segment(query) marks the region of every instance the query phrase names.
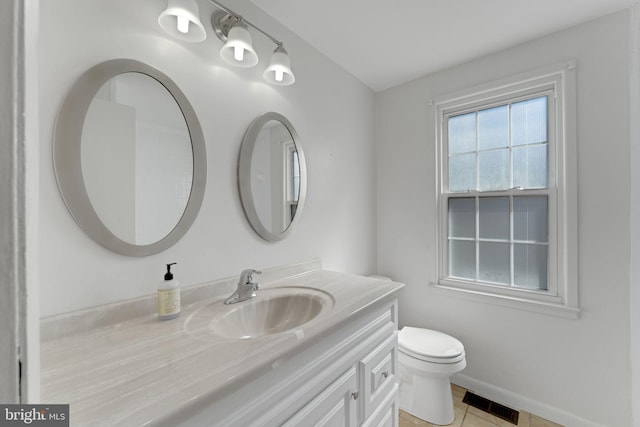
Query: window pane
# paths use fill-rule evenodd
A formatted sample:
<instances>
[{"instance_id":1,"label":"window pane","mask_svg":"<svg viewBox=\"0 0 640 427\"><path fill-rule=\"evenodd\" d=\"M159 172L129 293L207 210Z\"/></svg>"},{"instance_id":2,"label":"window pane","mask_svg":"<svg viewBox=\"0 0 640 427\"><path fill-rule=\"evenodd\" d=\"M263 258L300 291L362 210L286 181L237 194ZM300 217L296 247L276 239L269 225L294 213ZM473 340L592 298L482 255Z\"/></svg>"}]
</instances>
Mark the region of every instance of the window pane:
<instances>
[{"instance_id":1,"label":"window pane","mask_svg":"<svg viewBox=\"0 0 640 427\"><path fill-rule=\"evenodd\" d=\"M478 280L497 283L510 284L510 248L508 243L479 242L479 267Z\"/></svg>"},{"instance_id":2,"label":"window pane","mask_svg":"<svg viewBox=\"0 0 640 427\"><path fill-rule=\"evenodd\" d=\"M509 181L509 153L508 149L483 152L479 152L479 172L478 181L479 179L478 191L506 190L510 188Z\"/></svg>"},{"instance_id":3,"label":"window pane","mask_svg":"<svg viewBox=\"0 0 640 427\"><path fill-rule=\"evenodd\" d=\"M509 239L509 197L486 197L479 199L479 237L487 239Z\"/></svg>"},{"instance_id":4,"label":"window pane","mask_svg":"<svg viewBox=\"0 0 640 427\"><path fill-rule=\"evenodd\" d=\"M547 98L546 96L512 104L511 119L512 145L520 145L540 143L547 141Z\"/></svg>"},{"instance_id":5,"label":"window pane","mask_svg":"<svg viewBox=\"0 0 640 427\"><path fill-rule=\"evenodd\" d=\"M476 157L475 153L454 156L449 159L449 192L462 192L476 189Z\"/></svg>"},{"instance_id":6,"label":"window pane","mask_svg":"<svg viewBox=\"0 0 640 427\"><path fill-rule=\"evenodd\" d=\"M523 288L543 290L547 290L547 246L539 245L514 244L514 285Z\"/></svg>"},{"instance_id":7,"label":"window pane","mask_svg":"<svg viewBox=\"0 0 640 427\"><path fill-rule=\"evenodd\" d=\"M471 241L465 241L449 240L449 275L452 277L466 278L476 280L476 265L475 242Z\"/></svg>"},{"instance_id":8,"label":"window pane","mask_svg":"<svg viewBox=\"0 0 640 427\"><path fill-rule=\"evenodd\" d=\"M483 110L478 112L478 146L480 150L507 147L509 144L509 114L508 105Z\"/></svg>"},{"instance_id":9,"label":"window pane","mask_svg":"<svg viewBox=\"0 0 640 427\"><path fill-rule=\"evenodd\" d=\"M518 240L536 242L548 242L548 215L547 208L548 202L546 196L532 196L528 197L513 197L514 240Z\"/></svg>"},{"instance_id":10,"label":"window pane","mask_svg":"<svg viewBox=\"0 0 640 427\"><path fill-rule=\"evenodd\" d=\"M513 157L513 178L515 187L521 187L526 189L537 188L546 188L548 184L547 181L547 144L542 145L528 146L514 148L512 153Z\"/></svg>"},{"instance_id":11,"label":"window pane","mask_svg":"<svg viewBox=\"0 0 640 427\"><path fill-rule=\"evenodd\" d=\"M454 154L472 152L476 150L476 124L475 113L471 113L449 118L448 123L448 137L449 155Z\"/></svg>"},{"instance_id":12,"label":"window pane","mask_svg":"<svg viewBox=\"0 0 640 427\"><path fill-rule=\"evenodd\" d=\"M451 198L449 201L449 237L468 238L475 238L475 220L476 216L475 211L475 198Z\"/></svg>"}]
</instances>

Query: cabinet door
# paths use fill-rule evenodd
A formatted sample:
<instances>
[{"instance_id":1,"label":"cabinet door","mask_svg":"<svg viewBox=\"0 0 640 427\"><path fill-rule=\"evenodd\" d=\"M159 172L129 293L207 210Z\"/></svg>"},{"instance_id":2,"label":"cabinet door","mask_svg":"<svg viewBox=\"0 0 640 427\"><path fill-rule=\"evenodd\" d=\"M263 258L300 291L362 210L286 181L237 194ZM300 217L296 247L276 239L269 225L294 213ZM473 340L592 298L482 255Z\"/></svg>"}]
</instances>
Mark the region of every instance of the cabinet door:
<instances>
[{"instance_id":1,"label":"cabinet door","mask_svg":"<svg viewBox=\"0 0 640 427\"><path fill-rule=\"evenodd\" d=\"M312 426L341 427L355 427L357 423L357 388L358 382L355 367L351 367L340 377L325 389L291 418L282 425L288 427Z\"/></svg>"}]
</instances>

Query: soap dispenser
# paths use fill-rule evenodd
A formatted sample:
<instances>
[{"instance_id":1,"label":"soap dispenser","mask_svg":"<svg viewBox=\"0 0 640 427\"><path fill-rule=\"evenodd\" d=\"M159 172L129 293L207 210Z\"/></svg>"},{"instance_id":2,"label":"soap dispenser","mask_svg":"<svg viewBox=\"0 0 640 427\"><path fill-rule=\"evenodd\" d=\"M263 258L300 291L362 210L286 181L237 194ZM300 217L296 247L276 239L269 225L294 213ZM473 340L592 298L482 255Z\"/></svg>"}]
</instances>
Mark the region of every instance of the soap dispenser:
<instances>
[{"instance_id":1,"label":"soap dispenser","mask_svg":"<svg viewBox=\"0 0 640 427\"><path fill-rule=\"evenodd\" d=\"M176 264L175 261L174 263L166 264L167 270L166 274L164 276L164 281L161 282L158 287L158 318L161 320L167 320L175 318L179 316L181 308L180 299L180 282L174 279L171 270L171 266Z\"/></svg>"}]
</instances>

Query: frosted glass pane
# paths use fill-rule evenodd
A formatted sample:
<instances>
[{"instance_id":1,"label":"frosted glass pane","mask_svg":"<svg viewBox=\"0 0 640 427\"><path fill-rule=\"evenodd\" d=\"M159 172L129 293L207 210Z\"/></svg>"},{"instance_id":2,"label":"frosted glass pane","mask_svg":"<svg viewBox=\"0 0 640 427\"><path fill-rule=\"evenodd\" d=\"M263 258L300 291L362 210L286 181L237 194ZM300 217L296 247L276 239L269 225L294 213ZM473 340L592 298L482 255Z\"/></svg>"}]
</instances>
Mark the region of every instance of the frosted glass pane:
<instances>
[{"instance_id":1,"label":"frosted glass pane","mask_svg":"<svg viewBox=\"0 0 640 427\"><path fill-rule=\"evenodd\" d=\"M547 181L547 144L530 146L514 148L512 153L513 159L513 186L520 187L527 189L536 188L546 188L548 184Z\"/></svg>"},{"instance_id":2,"label":"frosted glass pane","mask_svg":"<svg viewBox=\"0 0 640 427\"><path fill-rule=\"evenodd\" d=\"M479 199L479 237L489 239L509 239L509 197L488 197Z\"/></svg>"},{"instance_id":3,"label":"frosted glass pane","mask_svg":"<svg viewBox=\"0 0 640 427\"><path fill-rule=\"evenodd\" d=\"M480 152L479 157L478 190L482 191L505 190L510 188L509 169L509 153L508 149L494 151Z\"/></svg>"},{"instance_id":4,"label":"frosted glass pane","mask_svg":"<svg viewBox=\"0 0 640 427\"><path fill-rule=\"evenodd\" d=\"M448 135L449 155L476 151L476 122L475 113L471 113L449 118L448 123Z\"/></svg>"},{"instance_id":5,"label":"frosted glass pane","mask_svg":"<svg viewBox=\"0 0 640 427\"><path fill-rule=\"evenodd\" d=\"M452 277L467 278L475 280L476 278L476 265L475 242L471 241L465 241L449 240L449 275Z\"/></svg>"},{"instance_id":6,"label":"frosted glass pane","mask_svg":"<svg viewBox=\"0 0 640 427\"><path fill-rule=\"evenodd\" d=\"M542 245L514 244L514 286L531 289L547 290L547 247Z\"/></svg>"},{"instance_id":7,"label":"frosted glass pane","mask_svg":"<svg viewBox=\"0 0 640 427\"><path fill-rule=\"evenodd\" d=\"M548 227L547 196L530 196L528 197L513 197L514 240L537 242L548 242Z\"/></svg>"},{"instance_id":8,"label":"frosted glass pane","mask_svg":"<svg viewBox=\"0 0 640 427\"><path fill-rule=\"evenodd\" d=\"M478 112L478 146L480 150L507 147L509 144L509 111L507 105L484 110Z\"/></svg>"},{"instance_id":9,"label":"frosted glass pane","mask_svg":"<svg viewBox=\"0 0 640 427\"><path fill-rule=\"evenodd\" d=\"M479 247L479 267L478 280L497 283L510 284L510 248L508 243L480 242Z\"/></svg>"},{"instance_id":10,"label":"frosted glass pane","mask_svg":"<svg viewBox=\"0 0 640 427\"><path fill-rule=\"evenodd\" d=\"M547 98L546 96L512 104L511 119L512 146L547 142Z\"/></svg>"},{"instance_id":11,"label":"frosted glass pane","mask_svg":"<svg viewBox=\"0 0 640 427\"><path fill-rule=\"evenodd\" d=\"M451 198L449 201L449 237L468 238L475 238L475 198Z\"/></svg>"},{"instance_id":12,"label":"frosted glass pane","mask_svg":"<svg viewBox=\"0 0 640 427\"><path fill-rule=\"evenodd\" d=\"M457 155L449 158L449 192L462 192L476 189L476 156L474 152L470 154Z\"/></svg>"}]
</instances>

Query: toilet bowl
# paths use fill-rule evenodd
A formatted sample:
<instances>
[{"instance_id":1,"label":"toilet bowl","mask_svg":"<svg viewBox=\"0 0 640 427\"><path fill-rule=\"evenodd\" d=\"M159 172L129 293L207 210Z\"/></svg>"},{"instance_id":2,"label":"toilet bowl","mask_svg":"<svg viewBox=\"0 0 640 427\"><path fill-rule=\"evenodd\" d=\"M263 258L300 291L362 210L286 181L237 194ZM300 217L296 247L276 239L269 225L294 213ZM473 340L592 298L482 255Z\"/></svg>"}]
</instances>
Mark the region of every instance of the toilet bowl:
<instances>
[{"instance_id":1,"label":"toilet bowl","mask_svg":"<svg viewBox=\"0 0 640 427\"><path fill-rule=\"evenodd\" d=\"M451 424L455 419L450 381L450 377L465 368L466 363L464 347L460 341L446 334L433 330L404 326L398 335L398 365L400 381L400 409L433 424L444 425Z\"/></svg>"}]
</instances>

